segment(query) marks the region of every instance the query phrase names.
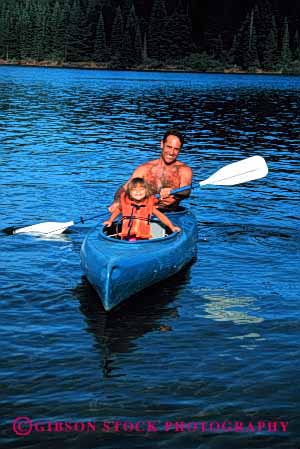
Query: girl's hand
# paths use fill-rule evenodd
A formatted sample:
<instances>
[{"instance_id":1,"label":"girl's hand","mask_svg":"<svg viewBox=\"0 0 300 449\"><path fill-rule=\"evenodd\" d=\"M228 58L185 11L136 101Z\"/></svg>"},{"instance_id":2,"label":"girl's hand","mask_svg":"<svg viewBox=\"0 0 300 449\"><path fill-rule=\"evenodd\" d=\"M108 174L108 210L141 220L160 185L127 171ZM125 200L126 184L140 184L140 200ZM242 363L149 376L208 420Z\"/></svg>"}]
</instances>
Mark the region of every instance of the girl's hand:
<instances>
[{"instance_id":1,"label":"girl's hand","mask_svg":"<svg viewBox=\"0 0 300 449\"><path fill-rule=\"evenodd\" d=\"M181 228L176 226L174 226L171 228L172 232L180 232L181 230Z\"/></svg>"},{"instance_id":2,"label":"girl's hand","mask_svg":"<svg viewBox=\"0 0 300 449\"><path fill-rule=\"evenodd\" d=\"M108 226L106 227L110 227L112 225L112 221L108 220L104 222L103 221L103 225Z\"/></svg>"}]
</instances>

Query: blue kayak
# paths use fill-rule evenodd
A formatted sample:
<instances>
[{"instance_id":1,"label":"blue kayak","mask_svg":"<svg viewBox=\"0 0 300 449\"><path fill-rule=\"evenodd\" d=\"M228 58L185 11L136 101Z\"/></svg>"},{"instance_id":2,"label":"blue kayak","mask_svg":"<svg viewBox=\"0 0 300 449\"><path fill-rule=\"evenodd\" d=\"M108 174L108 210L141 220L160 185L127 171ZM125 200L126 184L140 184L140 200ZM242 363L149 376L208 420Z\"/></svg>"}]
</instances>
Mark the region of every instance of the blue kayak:
<instances>
[{"instance_id":1,"label":"blue kayak","mask_svg":"<svg viewBox=\"0 0 300 449\"><path fill-rule=\"evenodd\" d=\"M133 242L118 239L117 235L120 229L120 222L116 221L111 228L104 228L101 224L89 232L83 242L81 249L81 265L83 272L98 294L106 311L110 310L126 299L140 291L177 273L196 256L198 235L196 218L188 209L181 207L175 212L167 212L167 215L173 223L181 228L181 232L173 233L154 217L151 221L152 239Z\"/></svg>"}]
</instances>

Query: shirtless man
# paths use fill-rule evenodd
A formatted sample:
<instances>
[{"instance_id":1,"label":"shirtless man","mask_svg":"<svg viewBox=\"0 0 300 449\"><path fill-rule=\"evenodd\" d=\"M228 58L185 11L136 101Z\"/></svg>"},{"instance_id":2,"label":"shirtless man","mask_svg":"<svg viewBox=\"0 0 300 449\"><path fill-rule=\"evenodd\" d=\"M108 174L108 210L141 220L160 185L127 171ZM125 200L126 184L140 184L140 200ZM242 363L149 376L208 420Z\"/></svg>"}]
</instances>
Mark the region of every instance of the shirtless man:
<instances>
[{"instance_id":1,"label":"shirtless man","mask_svg":"<svg viewBox=\"0 0 300 449\"><path fill-rule=\"evenodd\" d=\"M174 210L182 199L187 198L190 193L190 189L174 195L170 195L171 190L192 184L192 169L185 164L176 159L182 147L184 139L180 132L171 128L165 134L161 143L161 147L162 151L159 159L147 162L137 167L129 179L138 177L143 178L151 187L154 194L160 193L160 197L158 205L159 209ZM109 212L113 212L118 205L118 201L121 193L127 185L127 183L117 191L115 195L114 201L109 208Z\"/></svg>"}]
</instances>

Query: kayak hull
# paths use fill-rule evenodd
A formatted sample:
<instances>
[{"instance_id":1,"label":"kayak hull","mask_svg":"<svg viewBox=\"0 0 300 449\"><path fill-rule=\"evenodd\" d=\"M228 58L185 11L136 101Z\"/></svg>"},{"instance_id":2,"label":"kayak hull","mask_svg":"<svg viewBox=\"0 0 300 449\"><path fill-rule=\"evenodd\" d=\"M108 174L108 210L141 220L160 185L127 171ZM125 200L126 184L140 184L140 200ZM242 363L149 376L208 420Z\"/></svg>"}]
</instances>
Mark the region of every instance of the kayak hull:
<instances>
[{"instance_id":1,"label":"kayak hull","mask_svg":"<svg viewBox=\"0 0 300 449\"><path fill-rule=\"evenodd\" d=\"M196 219L189 210L182 208L177 212L167 212L168 216L173 223L181 228L181 232L168 235L164 237L134 242L130 242L115 239L106 235L103 231L103 226L99 225L87 234L81 248L81 265L83 272L98 294L106 311L110 310L134 294L177 273L196 256L198 235Z\"/></svg>"}]
</instances>

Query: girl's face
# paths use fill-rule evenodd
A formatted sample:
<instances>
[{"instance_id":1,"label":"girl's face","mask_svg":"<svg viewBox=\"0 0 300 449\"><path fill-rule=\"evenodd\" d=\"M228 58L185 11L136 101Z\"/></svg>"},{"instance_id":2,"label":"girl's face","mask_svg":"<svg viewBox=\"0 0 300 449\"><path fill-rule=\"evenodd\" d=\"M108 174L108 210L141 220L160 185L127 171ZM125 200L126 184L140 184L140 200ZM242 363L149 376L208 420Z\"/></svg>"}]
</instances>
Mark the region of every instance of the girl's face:
<instances>
[{"instance_id":1,"label":"girl's face","mask_svg":"<svg viewBox=\"0 0 300 449\"><path fill-rule=\"evenodd\" d=\"M146 195L146 190L144 186L140 184L137 184L137 185L131 188L130 193L131 199L137 201L141 201L145 199Z\"/></svg>"}]
</instances>

